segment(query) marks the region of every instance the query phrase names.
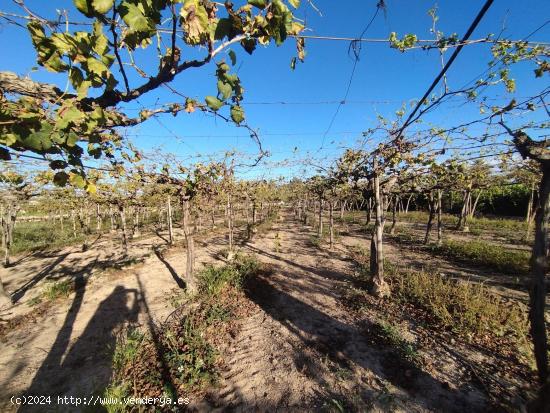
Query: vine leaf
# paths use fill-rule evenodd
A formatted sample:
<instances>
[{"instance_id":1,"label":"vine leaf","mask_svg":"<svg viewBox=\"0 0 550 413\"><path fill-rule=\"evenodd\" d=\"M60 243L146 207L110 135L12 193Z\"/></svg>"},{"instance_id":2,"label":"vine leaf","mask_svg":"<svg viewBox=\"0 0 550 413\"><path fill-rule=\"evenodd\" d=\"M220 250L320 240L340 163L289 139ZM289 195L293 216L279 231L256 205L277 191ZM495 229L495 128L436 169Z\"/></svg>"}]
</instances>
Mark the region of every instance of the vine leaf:
<instances>
[{"instance_id":1,"label":"vine leaf","mask_svg":"<svg viewBox=\"0 0 550 413\"><path fill-rule=\"evenodd\" d=\"M74 3L77 9L86 16L88 17L92 17L93 15L92 10L90 7L89 0L73 0Z\"/></svg>"},{"instance_id":2,"label":"vine leaf","mask_svg":"<svg viewBox=\"0 0 550 413\"><path fill-rule=\"evenodd\" d=\"M92 0L92 5L94 10L98 13L104 14L112 8L114 3L114 0Z\"/></svg>"},{"instance_id":3,"label":"vine leaf","mask_svg":"<svg viewBox=\"0 0 550 413\"><path fill-rule=\"evenodd\" d=\"M184 5L180 12L182 19L182 27L185 33L184 40L187 44L196 45L205 43L209 37L209 21L208 14L205 8L199 0L185 0Z\"/></svg>"},{"instance_id":4,"label":"vine leaf","mask_svg":"<svg viewBox=\"0 0 550 413\"><path fill-rule=\"evenodd\" d=\"M266 8L267 4L267 1L265 0L248 0L248 4L249 4L258 8L262 10Z\"/></svg>"},{"instance_id":5,"label":"vine leaf","mask_svg":"<svg viewBox=\"0 0 550 413\"><path fill-rule=\"evenodd\" d=\"M212 96L206 96L205 101L209 108L215 111L219 110L224 104L224 102L220 100L216 97Z\"/></svg>"},{"instance_id":6,"label":"vine leaf","mask_svg":"<svg viewBox=\"0 0 550 413\"><path fill-rule=\"evenodd\" d=\"M123 1L119 6L118 10L122 18L129 28L134 31L143 32L147 31L154 30L154 25L147 17L137 5L129 1Z\"/></svg>"},{"instance_id":7,"label":"vine leaf","mask_svg":"<svg viewBox=\"0 0 550 413\"><path fill-rule=\"evenodd\" d=\"M86 186L86 181L83 177L82 175L75 173L71 173L69 177L69 182L75 187L80 189L84 189Z\"/></svg>"},{"instance_id":8,"label":"vine leaf","mask_svg":"<svg viewBox=\"0 0 550 413\"><path fill-rule=\"evenodd\" d=\"M220 80L217 83L218 92L224 100L226 100L230 97L233 90L231 84L227 83Z\"/></svg>"},{"instance_id":9,"label":"vine leaf","mask_svg":"<svg viewBox=\"0 0 550 413\"><path fill-rule=\"evenodd\" d=\"M231 111L230 112L231 118L235 123L239 124L244 121L244 112L241 106L235 105L231 107Z\"/></svg>"}]
</instances>

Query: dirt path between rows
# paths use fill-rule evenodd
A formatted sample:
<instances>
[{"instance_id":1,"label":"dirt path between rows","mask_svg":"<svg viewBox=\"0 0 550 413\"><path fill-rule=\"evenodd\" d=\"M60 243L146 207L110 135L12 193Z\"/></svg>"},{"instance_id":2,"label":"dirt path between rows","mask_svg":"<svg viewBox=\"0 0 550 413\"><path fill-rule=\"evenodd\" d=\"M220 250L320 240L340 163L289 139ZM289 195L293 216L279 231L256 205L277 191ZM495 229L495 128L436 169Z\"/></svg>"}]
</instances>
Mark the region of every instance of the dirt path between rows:
<instances>
[{"instance_id":1,"label":"dirt path between rows","mask_svg":"<svg viewBox=\"0 0 550 413\"><path fill-rule=\"evenodd\" d=\"M245 248L271 267L271 272L256 279L248 289L249 298L257 304L253 315L241 321L241 332L226 350L226 368L222 375L221 390L212 391L206 402L194 406L197 411L275 412L338 411L364 411L368 409L375 411L479 411L483 409L483 398L477 389L464 383L460 389L448 382L461 383L453 375L459 375L461 370L450 360L441 360L448 365L449 373L441 372L436 378L423 372L401 371L392 364L391 355L374 344L366 333L370 320L355 318L342 304L340 290L351 287L354 266L346 252L347 244L331 252L321 250L310 242L313 230L288 219L278 222L268 234L248 244ZM365 242L356 238L350 242Z\"/></svg>"},{"instance_id":2,"label":"dirt path between rows","mask_svg":"<svg viewBox=\"0 0 550 413\"><path fill-rule=\"evenodd\" d=\"M69 247L56 252L38 254L20 259L17 266L3 270L3 276L17 303L14 307L0 313L1 323L16 323L0 339L2 350L0 354L0 411L6 412L18 410L10 401L10 397L24 392L37 395L90 395L102 391L110 381L117 332L127 325L141 326L146 330L154 321L162 321L174 309L168 301L172 293L185 285L180 276L185 271L185 252L180 245L166 251L163 237L148 235L131 243L128 257L123 256L119 240L106 237L84 253L77 247ZM225 237L221 233L208 235L197 243L196 268L201 268L204 263L214 262L226 245ZM51 281L73 280L75 291L67 298L30 306L29 301L38 296ZM35 411L49 411L43 406ZM21 411L34 411L27 407Z\"/></svg>"},{"instance_id":3,"label":"dirt path between rows","mask_svg":"<svg viewBox=\"0 0 550 413\"><path fill-rule=\"evenodd\" d=\"M421 349L421 356L431 361L429 370L411 367L392 349L380 345L371 332L374 321L384 317L382 308L358 315L343 304L344 293L354 287L355 264L350 257L350 247L368 245L368 240L361 236L341 236L333 252L312 242L313 231L283 213L270 231L239 247L268 265L269 270L251 281L245 290L253 308L249 316L238 321L240 328L235 338L219 350L223 360L220 383L209 391L203 400L192 400L190 410L199 412L220 411L248 412L389 411L424 412L428 411L475 412L485 410L485 395L471 381L468 372L451 357L438 349ZM72 273L77 289L67 299L55 302L32 320L27 320L2 337L3 350L0 354L0 411L16 411L9 403L10 396L27 390L34 394L89 395L104 388L111 377L116 332L129 323L148 329L152 321L162 321L173 310L167 298L179 284L178 280L185 267L185 255L180 246L157 254L153 248L163 244L162 238L145 238L134 244L130 255L136 258L147 256L143 262L117 271L86 271L95 262L111 262L117 255L115 245L105 241L105 248L94 255L68 248L52 256L22 260L18 275L10 272L11 291L25 290L18 305L7 318L27 313L27 303L46 279L62 279ZM197 270L205 263L217 262L226 244L224 234L206 236L197 246Z\"/></svg>"}]
</instances>

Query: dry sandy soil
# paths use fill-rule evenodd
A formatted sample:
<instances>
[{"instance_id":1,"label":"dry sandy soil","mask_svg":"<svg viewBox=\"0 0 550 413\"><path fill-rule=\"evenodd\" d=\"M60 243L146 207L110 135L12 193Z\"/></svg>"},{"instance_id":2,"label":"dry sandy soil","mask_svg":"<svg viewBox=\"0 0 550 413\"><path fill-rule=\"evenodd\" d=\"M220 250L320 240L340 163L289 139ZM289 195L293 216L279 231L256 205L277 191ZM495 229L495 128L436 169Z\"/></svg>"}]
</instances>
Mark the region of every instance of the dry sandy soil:
<instances>
[{"instance_id":1,"label":"dry sandy soil","mask_svg":"<svg viewBox=\"0 0 550 413\"><path fill-rule=\"evenodd\" d=\"M175 289L185 284L178 274L183 274L185 267L185 251L177 246L167 252L165 239L160 236L145 236L132 242L127 257L123 255L119 240L108 236L98 240L84 253L78 246L20 257L15 266L1 270L7 290L11 292L16 305L0 313L0 338L3 350L0 354L0 411L16 410L8 401L11 396L26 391L31 394L48 395L89 395L105 387L109 382L116 335L125 325L148 326L153 321L162 321L173 309L168 300ZM213 260L225 246L225 237L219 233L197 242L197 268ZM74 292L67 298L44 302L33 306L28 304L54 281L74 280Z\"/></svg>"},{"instance_id":2,"label":"dry sandy soil","mask_svg":"<svg viewBox=\"0 0 550 413\"><path fill-rule=\"evenodd\" d=\"M218 386L209 390L203 399L191 400L190 411L273 411L290 412L319 411L345 411L470 412L490 410L489 398L471 370L450 351L431 345L419 345L421 359L428 361L423 368L411 365L392 349L381 344L373 332L373 323L382 316L383 307L360 313L346 307L344 292L353 286L356 268L349 251L356 245L367 245L367 240L356 234L341 237L336 249L319 248L310 241L314 231L284 215L268 232L241 246L243 250L269 265L271 271L253 280L247 288L247 295L253 306L250 316L240 319L238 335L221 349L224 366ZM185 254L181 247L162 250L165 241L160 237L149 236L133 242L129 260L123 260L118 247L118 240L101 239L85 254L71 247L54 253L22 257L15 267L3 271L2 276L18 304L0 314L1 322L11 327L0 335L3 350L0 354L0 411L15 411L8 398L18 393L77 395L99 392L109 383L116 334L124 325L133 324L147 328L152 321L162 321L173 309L167 299L182 283L180 277L185 267ZM68 298L32 307L27 303L42 290L48 280L68 278L75 280L75 291ZM222 233L205 235L196 247L198 269L205 263L217 262L226 242ZM403 320L404 335L413 342L423 343L421 334ZM389 254L402 255L393 246ZM111 269L117 263L125 267Z\"/></svg>"}]
</instances>

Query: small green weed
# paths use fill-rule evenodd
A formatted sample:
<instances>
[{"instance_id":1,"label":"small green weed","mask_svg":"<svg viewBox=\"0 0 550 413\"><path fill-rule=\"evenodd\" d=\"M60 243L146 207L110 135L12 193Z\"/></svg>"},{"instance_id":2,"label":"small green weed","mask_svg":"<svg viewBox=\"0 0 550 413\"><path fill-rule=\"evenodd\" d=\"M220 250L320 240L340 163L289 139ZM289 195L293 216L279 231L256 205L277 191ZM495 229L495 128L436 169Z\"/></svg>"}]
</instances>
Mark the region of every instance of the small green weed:
<instances>
[{"instance_id":1,"label":"small green weed","mask_svg":"<svg viewBox=\"0 0 550 413\"><path fill-rule=\"evenodd\" d=\"M316 235L312 235L309 240L312 246L316 248L320 248L321 246L322 239L320 237Z\"/></svg>"},{"instance_id":2,"label":"small green weed","mask_svg":"<svg viewBox=\"0 0 550 413\"><path fill-rule=\"evenodd\" d=\"M178 383L182 383L188 388L202 388L206 385L211 384L215 381L217 374L215 368L215 363L217 354L213 347L206 340L203 333L204 327L199 318L191 315L183 319L183 322L165 331L162 337L162 346L163 350L162 355L169 369L174 375Z\"/></svg>"},{"instance_id":3,"label":"small green weed","mask_svg":"<svg viewBox=\"0 0 550 413\"><path fill-rule=\"evenodd\" d=\"M139 349L146 336L137 329L133 328L127 330L125 335L122 336L122 339L117 341L113 356L113 368L116 370L121 370L124 366L133 362L137 357Z\"/></svg>"},{"instance_id":4,"label":"small green weed","mask_svg":"<svg viewBox=\"0 0 550 413\"><path fill-rule=\"evenodd\" d=\"M280 251L281 245L281 241L279 232L277 232L274 238L274 249L276 253L279 253Z\"/></svg>"},{"instance_id":5,"label":"small green weed","mask_svg":"<svg viewBox=\"0 0 550 413\"><path fill-rule=\"evenodd\" d=\"M419 363L419 355L415 345L404 339L396 326L386 321L381 321L374 323L375 331L383 341L394 348L403 358L412 363Z\"/></svg>"},{"instance_id":6,"label":"small green weed","mask_svg":"<svg viewBox=\"0 0 550 413\"><path fill-rule=\"evenodd\" d=\"M65 281L60 281L49 284L44 290L43 295L46 299L52 301L58 298L62 297L66 297L74 290L74 285L72 281L68 280L63 280Z\"/></svg>"},{"instance_id":7,"label":"small green weed","mask_svg":"<svg viewBox=\"0 0 550 413\"><path fill-rule=\"evenodd\" d=\"M128 382L124 382L118 385L109 385L105 390L102 397L110 402L105 404L101 406L104 408L107 413L123 413L128 411L129 407L121 402L123 399L130 397L130 386Z\"/></svg>"},{"instance_id":8,"label":"small green weed","mask_svg":"<svg viewBox=\"0 0 550 413\"><path fill-rule=\"evenodd\" d=\"M257 272L260 266L259 262L254 258L247 255L237 254L234 260L230 263L226 265L217 267L211 265L207 266L198 274L199 286L199 292L208 296L213 296L218 295L227 283L236 287L240 287L247 278Z\"/></svg>"},{"instance_id":9,"label":"small green weed","mask_svg":"<svg viewBox=\"0 0 550 413\"><path fill-rule=\"evenodd\" d=\"M238 301L235 301L235 292L241 288L246 279L260 271L260 263L253 257L237 253L233 261L222 266L207 266L198 274L199 288L196 294L177 294L173 299L173 305L190 303L189 310L154 329L154 333L146 336L136 330L128 330L126 336L119 338L114 355L113 364L114 376L108 391L112 393L125 391L125 383L132 383L132 389L147 389L147 396L156 397L168 394L174 400L178 394L200 391L216 382L219 374L217 360L218 354L213 344L224 334L224 324L238 313Z\"/></svg>"}]
</instances>

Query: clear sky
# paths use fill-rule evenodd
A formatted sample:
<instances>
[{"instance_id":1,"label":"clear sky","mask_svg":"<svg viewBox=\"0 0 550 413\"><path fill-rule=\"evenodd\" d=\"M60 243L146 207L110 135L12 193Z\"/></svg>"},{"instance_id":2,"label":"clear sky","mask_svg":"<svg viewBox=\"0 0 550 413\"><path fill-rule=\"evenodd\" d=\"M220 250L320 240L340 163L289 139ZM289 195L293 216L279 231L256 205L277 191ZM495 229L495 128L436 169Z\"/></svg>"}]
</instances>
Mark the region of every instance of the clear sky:
<instances>
[{"instance_id":1,"label":"clear sky","mask_svg":"<svg viewBox=\"0 0 550 413\"><path fill-rule=\"evenodd\" d=\"M318 158L338 156L344 146L353 146L363 131L376 124L376 114L392 117L403 103L421 97L441 68L437 51L411 51L404 53L389 48L387 43L364 43L346 102L334 117L340 101L344 98L353 66L353 60L349 54L349 41L306 40L307 60L291 71L290 60L295 54L295 43L291 38L284 46L259 47L251 58L238 45L233 47L238 57L238 73L245 90L244 104L248 125L259 130L262 143L272 154L270 162L302 159L309 153ZM184 159L190 156L216 154L231 148L254 155L257 148L244 130L201 113L181 114L176 117L165 115L128 130L128 135L137 146L149 152L159 147ZM362 32L375 11L377 0L314 1L322 13L321 17L304 1L296 16L305 19L308 30L305 34L356 37ZM550 19L550 0L496 0L471 38L481 38L491 33L512 39L522 39ZM386 13L380 13L364 36L368 38L388 38L390 32L395 31L400 36L411 32L424 39L432 38L430 31L431 19L426 12L435 5L435 1L386 0ZM42 70L31 72L31 67L36 66L34 51L25 29L3 23L0 29L2 44L1 70L10 70L22 75L29 74L33 79L55 83L64 88L64 75L55 75ZM438 6L438 29L446 34L457 33L461 38L484 2L471 0L459 1L440 0ZM450 88L461 86L476 77L486 69L491 56L488 45L475 45L464 48L448 74ZM170 85L185 95L202 99L206 95L216 95L215 65L203 67L180 74ZM525 96L548 85L548 77L535 81L531 68L518 67L513 74L517 82L517 96ZM127 105L128 114L137 114L142 107L150 107L156 103L182 102L166 88L160 88ZM26 4L33 10L48 18L55 17L55 9L68 9L70 19L78 20L80 16L69 1L26 0ZM443 126L457 123L475 112L475 108L455 107L451 105L431 115L430 120ZM288 166L270 169L266 165L249 173L255 176L300 175L302 166ZM550 24L546 24L528 40L550 42ZM490 97L499 98L501 103L512 99L502 87L491 89ZM24 15L15 3L3 0L1 10ZM157 65L155 61L143 55L142 62ZM132 85L137 85L144 80L131 76Z\"/></svg>"}]
</instances>

